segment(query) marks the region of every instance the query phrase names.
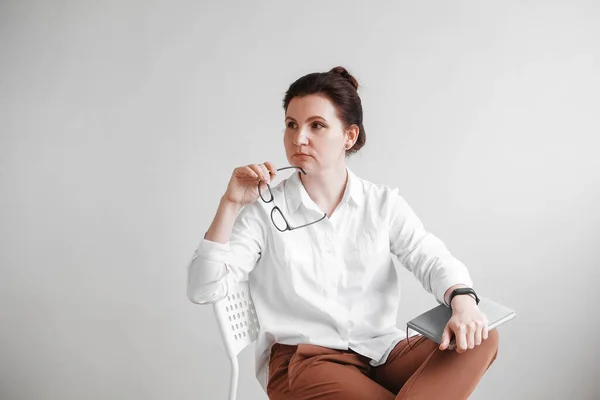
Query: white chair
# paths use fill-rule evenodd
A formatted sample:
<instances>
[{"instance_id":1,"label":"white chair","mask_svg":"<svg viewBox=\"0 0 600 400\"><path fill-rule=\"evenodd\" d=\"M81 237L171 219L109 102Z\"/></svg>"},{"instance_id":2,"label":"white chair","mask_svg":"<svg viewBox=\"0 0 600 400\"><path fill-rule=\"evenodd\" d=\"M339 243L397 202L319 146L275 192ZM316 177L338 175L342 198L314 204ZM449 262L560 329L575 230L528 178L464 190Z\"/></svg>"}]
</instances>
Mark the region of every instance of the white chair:
<instances>
[{"instance_id":1,"label":"white chair","mask_svg":"<svg viewBox=\"0 0 600 400\"><path fill-rule=\"evenodd\" d=\"M230 288L228 295L223 299L213 304L214 311L225 347L232 366L229 391L229 400L235 400L237 391L239 371L239 368L237 356L244 348L256 340L259 330L259 326L254 304L251 297L248 282L241 282L237 286Z\"/></svg>"}]
</instances>

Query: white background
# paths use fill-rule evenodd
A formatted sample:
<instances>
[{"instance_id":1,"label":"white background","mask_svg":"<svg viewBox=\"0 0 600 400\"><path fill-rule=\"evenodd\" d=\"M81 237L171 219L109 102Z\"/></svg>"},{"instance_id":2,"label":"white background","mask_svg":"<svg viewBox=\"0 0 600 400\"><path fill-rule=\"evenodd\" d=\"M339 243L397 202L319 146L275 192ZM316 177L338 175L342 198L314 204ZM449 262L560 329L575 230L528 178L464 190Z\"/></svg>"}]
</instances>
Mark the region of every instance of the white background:
<instances>
[{"instance_id":1,"label":"white background","mask_svg":"<svg viewBox=\"0 0 600 400\"><path fill-rule=\"evenodd\" d=\"M269 160L284 166L282 95L294 80L307 73L345 66L360 81L368 145L348 162L353 171L367 180L398 187L422 220L471 271L478 291L517 310L517 318L500 329L500 354L473 394L472 399L596 399L600 397L598 288L600 204L600 5L594 1L453 1L325 2L73 1L15 1L0 2L0 399L225 399L230 371L211 308L190 304L185 293L187 263L211 221L234 166ZM398 326L437 303L406 270ZM253 346L241 354L240 399L266 399L254 377Z\"/></svg>"}]
</instances>

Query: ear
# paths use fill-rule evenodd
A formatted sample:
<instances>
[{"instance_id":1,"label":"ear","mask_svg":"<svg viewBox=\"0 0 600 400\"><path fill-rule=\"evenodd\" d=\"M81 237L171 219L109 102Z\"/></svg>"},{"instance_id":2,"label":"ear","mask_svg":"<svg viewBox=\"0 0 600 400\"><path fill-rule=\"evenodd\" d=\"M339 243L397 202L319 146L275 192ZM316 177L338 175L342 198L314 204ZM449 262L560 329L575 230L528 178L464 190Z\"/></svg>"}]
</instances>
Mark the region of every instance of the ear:
<instances>
[{"instance_id":1,"label":"ear","mask_svg":"<svg viewBox=\"0 0 600 400\"><path fill-rule=\"evenodd\" d=\"M346 130L345 137L346 135L345 146L346 149L350 149L355 143L358 137L360 130L358 126L359 125L353 124Z\"/></svg>"}]
</instances>

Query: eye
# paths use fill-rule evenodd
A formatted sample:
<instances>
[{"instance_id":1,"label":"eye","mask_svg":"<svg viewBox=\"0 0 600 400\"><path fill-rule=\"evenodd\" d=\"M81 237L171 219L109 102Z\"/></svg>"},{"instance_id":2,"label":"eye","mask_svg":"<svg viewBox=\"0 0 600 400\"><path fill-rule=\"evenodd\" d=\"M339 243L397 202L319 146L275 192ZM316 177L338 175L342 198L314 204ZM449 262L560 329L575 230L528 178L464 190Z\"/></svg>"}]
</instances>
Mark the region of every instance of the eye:
<instances>
[{"instance_id":1,"label":"eye","mask_svg":"<svg viewBox=\"0 0 600 400\"><path fill-rule=\"evenodd\" d=\"M287 128L293 129L295 127L295 123L293 121L289 121L286 125Z\"/></svg>"},{"instance_id":2,"label":"eye","mask_svg":"<svg viewBox=\"0 0 600 400\"><path fill-rule=\"evenodd\" d=\"M315 129L318 129L325 128L325 125L321 123L317 122L314 122L312 126L314 130Z\"/></svg>"}]
</instances>

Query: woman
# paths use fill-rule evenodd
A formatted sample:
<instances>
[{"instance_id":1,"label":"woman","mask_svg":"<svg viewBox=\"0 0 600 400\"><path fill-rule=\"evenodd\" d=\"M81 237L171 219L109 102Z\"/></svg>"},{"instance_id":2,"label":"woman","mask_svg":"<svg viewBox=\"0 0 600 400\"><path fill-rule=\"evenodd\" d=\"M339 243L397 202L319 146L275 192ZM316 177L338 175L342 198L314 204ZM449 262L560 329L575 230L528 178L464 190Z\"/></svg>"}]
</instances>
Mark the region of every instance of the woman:
<instances>
[{"instance_id":1,"label":"woman","mask_svg":"<svg viewBox=\"0 0 600 400\"><path fill-rule=\"evenodd\" d=\"M278 173L276 166L269 162L235 168L215 217L189 264L188 296L192 302L200 304L215 302L226 295L229 286L248 278L261 328L256 347L257 377L271 399L466 399L496 357L498 345L497 330L488 331L486 318L479 309L473 295L455 288L471 288L472 282L466 267L449 253L443 242L427 231L397 189L363 180L347 169L345 158L365 145L365 132L357 81L341 66L328 72L305 75L291 85L284 98L285 121L284 148L294 174L272 188L270 182ZM399 299L398 278L390 255L397 258L439 302L452 308L452 317L446 327L441 346L421 336L408 342L404 332L395 326ZM448 349L452 335L456 340L456 352Z\"/></svg>"}]
</instances>

